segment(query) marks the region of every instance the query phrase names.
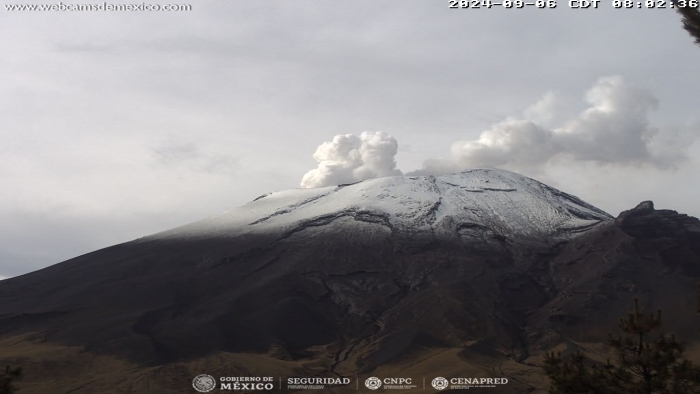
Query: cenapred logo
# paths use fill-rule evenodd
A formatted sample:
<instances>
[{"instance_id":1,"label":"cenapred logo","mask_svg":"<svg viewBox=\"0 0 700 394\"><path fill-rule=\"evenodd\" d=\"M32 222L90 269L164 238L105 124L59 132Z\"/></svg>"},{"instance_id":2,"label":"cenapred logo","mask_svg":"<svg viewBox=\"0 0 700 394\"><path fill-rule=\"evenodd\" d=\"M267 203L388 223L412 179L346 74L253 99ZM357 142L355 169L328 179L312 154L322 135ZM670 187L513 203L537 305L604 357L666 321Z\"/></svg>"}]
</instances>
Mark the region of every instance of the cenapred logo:
<instances>
[{"instance_id":1,"label":"cenapred logo","mask_svg":"<svg viewBox=\"0 0 700 394\"><path fill-rule=\"evenodd\" d=\"M453 389L487 388L494 388L500 385L504 385L508 384L508 378L459 378L461 377L447 379L443 377L438 377L433 379L431 383L434 388L438 390L444 390L448 388Z\"/></svg>"},{"instance_id":2,"label":"cenapred logo","mask_svg":"<svg viewBox=\"0 0 700 394\"><path fill-rule=\"evenodd\" d=\"M206 374L200 374L194 378L192 384L194 389L199 392L204 393L212 391L216 386L216 379L210 375Z\"/></svg>"},{"instance_id":3,"label":"cenapred logo","mask_svg":"<svg viewBox=\"0 0 700 394\"><path fill-rule=\"evenodd\" d=\"M375 377L371 377L365 380L365 386L371 390L376 390L380 388L382 384L381 380L379 378Z\"/></svg>"},{"instance_id":4,"label":"cenapred logo","mask_svg":"<svg viewBox=\"0 0 700 394\"><path fill-rule=\"evenodd\" d=\"M446 378L442 377L437 377L432 380L431 384L435 389L439 390L443 390L447 388L449 386L449 382Z\"/></svg>"}]
</instances>

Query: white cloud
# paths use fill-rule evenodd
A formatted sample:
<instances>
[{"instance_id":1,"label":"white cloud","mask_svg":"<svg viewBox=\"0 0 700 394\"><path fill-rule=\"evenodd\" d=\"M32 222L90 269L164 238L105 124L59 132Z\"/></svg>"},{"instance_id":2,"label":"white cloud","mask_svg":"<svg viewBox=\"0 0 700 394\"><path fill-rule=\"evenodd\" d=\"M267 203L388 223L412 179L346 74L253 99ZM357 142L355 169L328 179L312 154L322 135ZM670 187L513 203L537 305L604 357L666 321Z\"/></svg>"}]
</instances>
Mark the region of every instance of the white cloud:
<instances>
[{"instance_id":1,"label":"white cloud","mask_svg":"<svg viewBox=\"0 0 700 394\"><path fill-rule=\"evenodd\" d=\"M608 164L628 166L645 165L662 169L674 168L688 158L685 149L695 136L687 129L661 131L649 124L648 116L651 110L656 109L659 101L649 92L631 85L620 76L612 76L599 79L585 95L588 108L559 127L546 126L559 116L555 94L549 93L537 103L526 110L521 117L510 117L481 133L478 139L453 142L450 152L454 160L428 160L417 173L442 173L477 167L501 167L524 173L540 173L549 165L564 159L607 165ZM683 136L684 143L678 143L679 135Z\"/></svg>"},{"instance_id":2,"label":"white cloud","mask_svg":"<svg viewBox=\"0 0 700 394\"><path fill-rule=\"evenodd\" d=\"M395 157L398 149L398 144L395 138L384 132L370 132L366 131L361 133L359 137L353 134L337 135L330 141L325 142L319 146L313 156L318 163L318 167L306 173L301 182L301 186L305 188L320 187L360 181L371 178L403 174L396 167Z\"/></svg>"},{"instance_id":3,"label":"white cloud","mask_svg":"<svg viewBox=\"0 0 700 394\"><path fill-rule=\"evenodd\" d=\"M444 174L477 167L500 167L535 177L546 183L572 193L613 213L632 207L642 200L653 199L661 205L693 213L693 204L685 193L667 193L676 185L680 185L700 168L697 157L700 128L699 121L691 119L677 126L653 127L649 115L658 105L658 100L650 92L632 85L618 75L599 79L585 94L586 109L577 114L571 111L569 100L551 92L517 116L495 123L475 139L455 141L450 147L451 159L432 159L424 161L422 169L410 172L411 175ZM365 133L358 137L351 134L337 136L319 147L314 156L320 166L305 175L301 186L311 187L358 181L373 177L399 174L394 161L398 145L395 139L384 133Z\"/></svg>"}]
</instances>

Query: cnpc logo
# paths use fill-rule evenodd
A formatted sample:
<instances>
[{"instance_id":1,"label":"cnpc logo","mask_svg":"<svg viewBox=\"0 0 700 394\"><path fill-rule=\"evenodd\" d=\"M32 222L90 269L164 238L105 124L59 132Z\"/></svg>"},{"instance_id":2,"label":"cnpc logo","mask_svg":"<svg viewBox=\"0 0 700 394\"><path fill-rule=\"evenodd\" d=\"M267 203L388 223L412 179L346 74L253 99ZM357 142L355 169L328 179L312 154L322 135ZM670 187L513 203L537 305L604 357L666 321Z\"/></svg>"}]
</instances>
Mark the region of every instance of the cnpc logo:
<instances>
[{"instance_id":1,"label":"cnpc logo","mask_svg":"<svg viewBox=\"0 0 700 394\"><path fill-rule=\"evenodd\" d=\"M376 390L380 388L382 384L381 380L379 378L375 377L371 377L365 380L365 386L371 390Z\"/></svg>"},{"instance_id":2,"label":"cnpc logo","mask_svg":"<svg viewBox=\"0 0 700 394\"><path fill-rule=\"evenodd\" d=\"M371 377L365 380L365 386L371 390L376 390L384 386L389 389L404 388L409 388L404 386L412 385L412 378L387 378L381 379L377 377Z\"/></svg>"}]
</instances>

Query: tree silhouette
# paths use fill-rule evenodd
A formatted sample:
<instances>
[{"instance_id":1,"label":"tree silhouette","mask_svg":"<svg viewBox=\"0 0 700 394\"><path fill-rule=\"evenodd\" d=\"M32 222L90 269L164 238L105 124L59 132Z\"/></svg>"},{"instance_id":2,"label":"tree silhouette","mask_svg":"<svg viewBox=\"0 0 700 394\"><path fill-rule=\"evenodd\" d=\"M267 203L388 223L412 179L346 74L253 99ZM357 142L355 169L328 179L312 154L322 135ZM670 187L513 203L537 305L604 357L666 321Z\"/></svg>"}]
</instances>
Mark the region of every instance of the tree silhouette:
<instances>
[{"instance_id":1,"label":"tree silhouette","mask_svg":"<svg viewBox=\"0 0 700 394\"><path fill-rule=\"evenodd\" d=\"M693 37L696 44L700 46L700 9L695 2L695 7L689 6L683 7L682 4L691 5L692 1L683 1L673 0L675 7L674 7L682 16L683 28Z\"/></svg>"},{"instance_id":2,"label":"tree silhouette","mask_svg":"<svg viewBox=\"0 0 700 394\"><path fill-rule=\"evenodd\" d=\"M674 335L658 334L655 338L651 338L652 333L661 327L661 310L654 314L646 315L639 307L638 300L635 300L634 309L620 319L619 327L623 334L615 338L610 335L607 344L614 349L617 356L615 363L599 364L587 359L581 351L574 352L568 361L563 360L560 353L546 353L544 369L551 382L549 390L550 394L579 393L602 394L654 394L679 394L700 393L700 369L687 360L683 359L683 345L677 341Z\"/></svg>"},{"instance_id":3,"label":"tree silhouette","mask_svg":"<svg viewBox=\"0 0 700 394\"><path fill-rule=\"evenodd\" d=\"M570 361L564 361L561 357L561 353L555 354L553 352L545 354L545 364L544 369L551 382L549 389L550 394L570 393L605 394L612 393L609 386L602 383L608 379L605 369L597 365L587 366L584 354L579 351L575 351L570 357Z\"/></svg>"},{"instance_id":4,"label":"tree silhouette","mask_svg":"<svg viewBox=\"0 0 700 394\"><path fill-rule=\"evenodd\" d=\"M12 383L22 379L22 371L21 367L12 368L8 365L5 370L4 375L0 376L0 394L12 394L16 393L18 389Z\"/></svg>"}]
</instances>

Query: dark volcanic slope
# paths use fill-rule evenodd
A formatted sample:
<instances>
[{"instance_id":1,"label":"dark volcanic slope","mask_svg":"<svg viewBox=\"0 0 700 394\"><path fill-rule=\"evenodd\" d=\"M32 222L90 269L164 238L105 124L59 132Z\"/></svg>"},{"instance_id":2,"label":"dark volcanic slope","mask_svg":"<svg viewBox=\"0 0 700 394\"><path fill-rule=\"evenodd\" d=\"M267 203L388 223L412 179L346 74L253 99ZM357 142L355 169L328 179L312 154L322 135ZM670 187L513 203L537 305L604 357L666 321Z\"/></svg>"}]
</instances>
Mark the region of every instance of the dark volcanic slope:
<instances>
[{"instance_id":1,"label":"dark volcanic slope","mask_svg":"<svg viewBox=\"0 0 700 394\"><path fill-rule=\"evenodd\" d=\"M650 311L663 308L665 328L688 340L699 340L698 302L697 279L700 275L700 223L699 219L668 210L655 210L652 202L646 201L631 210L621 213L617 219L573 240L560 250L550 264L550 274L556 285L556 295L528 320L531 342L540 342L536 347L545 348L557 337L594 341L603 338L629 308L635 298L639 298L641 306Z\"/></svg>"},{"instance_id":2,"label":"dark volcanic slope","mask_svg":"<svg viewBox=\"0 0 700 394\"><path fill-rule=\"evenodd\" d=\"M669 211L658 211L648 202L614 219L582 201L529 179L502 171L476 171L447 177L386 178L343 187L298 191L303 196L268 196L221 217L91 253L24 276L0 282L0 336L35 331L54 343L83 346L89 352L117 355L146 365L182 361L215 352L268 352L272 347L281 359L304 359L314 346L333 344L334 372L347 375L394 363L417 349L436 347L460 348L477 341L482 352L494 352L520 360L569 339L600 341L635 296L646 305L663 308L673 315L668 324L680 334L698 335L687 327L696 327L694 280L700 273L700 224L697 219ZM300 214L301 205L310 210Z\"/></svg>"}]
</instances>

